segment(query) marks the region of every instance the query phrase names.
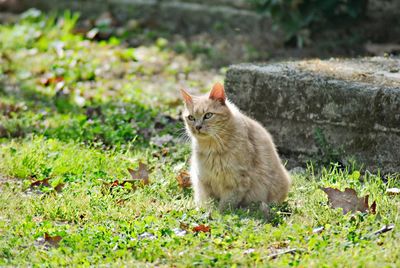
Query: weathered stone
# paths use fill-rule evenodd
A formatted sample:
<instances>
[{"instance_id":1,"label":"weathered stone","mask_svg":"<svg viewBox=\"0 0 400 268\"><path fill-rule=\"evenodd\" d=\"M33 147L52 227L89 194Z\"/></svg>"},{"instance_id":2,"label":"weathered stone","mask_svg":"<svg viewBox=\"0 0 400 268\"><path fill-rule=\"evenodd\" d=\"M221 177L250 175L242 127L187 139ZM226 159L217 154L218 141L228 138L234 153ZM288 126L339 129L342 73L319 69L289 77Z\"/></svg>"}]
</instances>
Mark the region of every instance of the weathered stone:
<instances>
[{"instance_id":1,"label":"weathered stone","mask_svg":"<svg viewBox=\"0 0 400 268\"><path fill-rule=\"evenodd\" d=\"M145 22L152 25L152 21L157 22L158 10L159 1L155 0L108 0L110 9L110 11L116 19L120 22L125 22L134 19L142 21L140 22Z\"/></svg>"},{"instance_id":2,"label":"weathered stone","mask_svg":"<svg viewBox=\"0 0 400 268\"><path fill-rule=\"evenodd\" d=\"M30 8L34 8L45 11L62 11L69 10L79 12L83 17L88 18L96 18L101 14L108 11L108 1L104 0L73 0L75 1L67 0L48 1L40 0L17 0L15 5L9 6L5 8L5 11L16 12L22 12Z\"/></svg>"},{"instance_id":3,"label":"weathered stone","mask_svg":"<svg viewBox=\"0 0 400 268\"><path fill-rule=\"evenodd\" d=\"M210 6L197 3L184 3L177 1L167 1L160 4L159 19L161 25L171 31L175 31L189 35L200 33L205 31L209 33L225 36L242 34L251 35L253 43L263 43L268 47L272 47L283 44L283 38L279 32L275 32L273 37L269 36L266 32L272 33L272 25L270 19L251 11L245 10L241 10L224 6Z\"/></svg>"},{"instance_id":4,"label":"weathered stone","mask_svg":"<svg viewBox=\"0 0 400 268\"><path fill-rule=\"evenodd\" d=\"M345 60L339 60L335 59L324 61L317 60L281 63L265 65L243 64L233 66L228 70L225 83L229 96L240 108L265 125L272 134L281 153L289 157L293 162L303 161L315 157L328 147L342 152L341 158L343 162L354 158L371 170L375 171L379 169L386 172L400 171L400 59L376 57L372 58ZM328 144L320 144L321 140L316 137L318 132L324 136Z\"/></svg>"},{"instance_id":5,"label":"weathered stone","mask_svg":"<svg viewBox=\"0 0 400 268\"><path fill-rule=\"evenodd\" d=\"M246 0L181 0L179 1L185 2L196 3L200 3L206 5L213 6L217 5L222 6L228 6L243 9L247 9L249 10L254 9L254 5L252 5L250 1ZM170 1L174 1L172 0L160 0L165 2Z\"/></svg>"}]
</instances>

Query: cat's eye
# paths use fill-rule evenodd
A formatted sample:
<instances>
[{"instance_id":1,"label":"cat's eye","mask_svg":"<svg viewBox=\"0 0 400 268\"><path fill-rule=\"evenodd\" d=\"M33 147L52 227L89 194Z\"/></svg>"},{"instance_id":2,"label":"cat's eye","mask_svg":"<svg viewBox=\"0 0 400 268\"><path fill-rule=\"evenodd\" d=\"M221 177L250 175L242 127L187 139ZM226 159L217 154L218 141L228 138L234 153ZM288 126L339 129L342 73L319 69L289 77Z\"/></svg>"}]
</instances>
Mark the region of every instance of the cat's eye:
<instances>
[{"instance_id":1,"label":"cat's eye","mask_svg":"<svg viewBox=\"0 0 400 268\"><path fill-rule=\"evenodd\" d=\"M214 114L209 112L204 115L204 119L208 119L212 117L213 115Z\"/></svg>"},{"instance_id":2,"label":"cat's eye","mask_svg":"<svg viewBox=\"0 0 400 268\"><path fill-rule=\"evenodd\" d=\"M188 118L190 121L195 121L195 118L191 115L189 115Z\"/></svg>"}]
</instances>

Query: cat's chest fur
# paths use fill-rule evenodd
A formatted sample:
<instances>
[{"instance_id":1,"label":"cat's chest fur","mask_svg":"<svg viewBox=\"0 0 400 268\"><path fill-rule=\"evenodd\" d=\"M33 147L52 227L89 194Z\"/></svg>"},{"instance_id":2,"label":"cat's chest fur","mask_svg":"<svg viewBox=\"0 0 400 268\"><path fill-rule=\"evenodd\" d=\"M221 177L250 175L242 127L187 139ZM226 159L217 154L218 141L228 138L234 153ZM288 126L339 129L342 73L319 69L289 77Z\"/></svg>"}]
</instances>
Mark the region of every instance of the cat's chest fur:
<instances>
[{"instance_id":1,"label":"cat's chest fur","mask_svg":"<svg viewBox=\"0 0 400 268\"><path fill-rule=\"evenodd\" d=\"M226 191L236 187L240 182L241 174L244 173L243 163L238 161L238 157L233 154L236 152L229 151L207 150L198 150L194 156L197 167L198 178L204 185L208 186L215 197L219 198Z\"/></svg>"}]
</instances>

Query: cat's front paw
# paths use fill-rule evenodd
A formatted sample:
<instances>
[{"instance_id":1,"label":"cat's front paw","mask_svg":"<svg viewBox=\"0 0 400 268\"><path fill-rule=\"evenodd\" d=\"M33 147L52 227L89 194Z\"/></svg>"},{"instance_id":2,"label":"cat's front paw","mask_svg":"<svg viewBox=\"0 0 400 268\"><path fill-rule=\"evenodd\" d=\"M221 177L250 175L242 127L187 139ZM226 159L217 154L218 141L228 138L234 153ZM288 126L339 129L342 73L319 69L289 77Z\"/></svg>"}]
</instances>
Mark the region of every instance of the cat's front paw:
<instances>
[{"instance_id":1,"label":"cat's front paw","mask_svg":"<svg viewBox=\"0 0 400 268\"><path fill-rule=\"evenodd\" d=\"M229 208L229 204L226 202L220 202L218 206L218 210L221 212L222 212L228 209Z\"/></svg>"},{"instance_id":2,"label":"cat's front paw","mask_svg":"<svg viewBox=\"0 0 400 268\"><path fill-rule=\"evenodd\" d=\"M261 202L259 208L264 217L264 219L268 221L271 217L271 213L270 208L268 204L264 202Z\"/></svg>"}]
</instances>

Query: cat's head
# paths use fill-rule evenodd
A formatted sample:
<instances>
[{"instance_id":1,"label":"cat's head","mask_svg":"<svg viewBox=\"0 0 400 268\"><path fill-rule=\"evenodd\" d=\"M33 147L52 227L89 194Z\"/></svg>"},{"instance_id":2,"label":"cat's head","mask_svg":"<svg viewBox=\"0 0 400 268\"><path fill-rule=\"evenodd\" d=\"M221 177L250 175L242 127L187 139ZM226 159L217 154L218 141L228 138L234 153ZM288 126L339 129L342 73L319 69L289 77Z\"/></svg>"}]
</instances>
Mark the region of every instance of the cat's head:
<instances>
[{"instance_id":1,"label":"cat's head","mask_svg":"<svg viewBox=\"0 0 400 268\"><path fill-rule=\"evenodd\" d=\"M181 93L185 104L185 108L183 114L183 118L187 128L191 135L199 139L218 138L227 130L227 124L229 124L231 113L225 93L223 85L217 82L213 87L209 94L202 96L193 96L181 88Z\"/></svg>"}]
</instances>

